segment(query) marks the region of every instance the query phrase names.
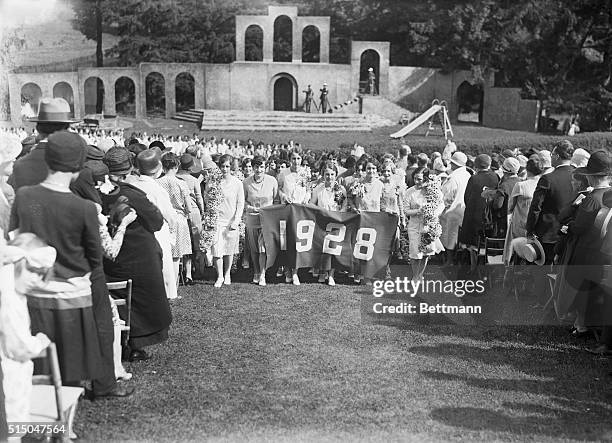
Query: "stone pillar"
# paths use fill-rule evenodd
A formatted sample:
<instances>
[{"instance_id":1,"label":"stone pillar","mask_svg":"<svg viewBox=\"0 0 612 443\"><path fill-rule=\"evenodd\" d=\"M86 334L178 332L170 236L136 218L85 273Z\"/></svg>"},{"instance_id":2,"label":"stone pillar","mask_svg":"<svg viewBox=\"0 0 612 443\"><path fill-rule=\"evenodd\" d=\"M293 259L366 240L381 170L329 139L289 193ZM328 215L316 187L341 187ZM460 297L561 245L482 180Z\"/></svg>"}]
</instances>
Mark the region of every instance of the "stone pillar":
<instances>
[{"instance_id":1,"label":"stone pillar","mask_svg":"<svg viewBox=\"0 0 612 443\"><path fill-rule=\"evenodd\" d=\"M245 61L245 34L246 30L243 23L239 16L236 16L235 44L235 62L241 62Z\"/></svg>"},{"instance_id":2,"label":"stone pillar","mask_svg":"<svg viewBox=\"0 0 612 443\"><path fill-rule=\"evenodd\" d=\"M194 107L197 109L204 109L206 106L205 81L206 76L205 71L205 66L200 66L200 72L192 74L194 78Z\"/></svg>"},{"instance_id":3,"label":"stone pillar","mask_svg":"<svg viewBox=\"0 0 612 443\"><path fill-rule=\"evenodd\" d=\"M104 86L104 102L103 106L104 114L111 115L116 115L115 89L115 81L108 78L103 78Z\"/></svg>"},{"instance_id":4,"label":"stone pillar","mask_svg":"<svg viewBox=\"0 0 612 443\"><path fill-rule=\"evenodd\" d=\"M274 40L273 24L272 27L266 26L263 30L263 62L269 62L267 63L273 62L273 38Z\"/></svg>"},{"instance_id":5,"label":"stone pillar","mask_svg":"<svg viewBox=\"0 0 612 443\"><path fill-rule=\"evenodd\" d=\"M329 53L330 43L330 33L329 22L326 27L319 27L320 39L320 63L329 63L329 57L330 51Z\"/></svg>"},{"instance_id":6,"label":"stone pillar","mask_svg":"<svg viewBox=\"0 0 612 443\"><path fill-rule=\"evenodd\" d=\"M176 114L176 101L175 80L175 76L168 74L164 75L165 85L165 115L168 120Z\"/></svg>"},{"instance_id":7,"label":"stone pillar","mask_svg":"<svg viewBox=\"0 0 612 443\"><path fill-rule=\"evenodd\" d=\"M135 107L135 118L140 119L145 118L143 117L147 115L142 113L142 92L145 88L142 84L140 74L137 78L138 81L135 81L135 89L134 93Z\"/></svg>"},{"instance_id":8,"label":"stone pillar","mask_svg":"<svg viewBox=\"0 0 612 443\"><path fill-rule=\"evenodd\" d=\"M81 119L84 114L82 112L81 95L81 91L78 77L75 76L75 81L70 83L73 90L74 114L74 118Z\"/></svg>"},{"instance_id":9,"label":"stone pillar","mask_svg":"<svg viewBox=\"0 0 612 443\"><path fill-rule=\"evenodd\" d=\"M297 63L302 62L302 35L303 29L298 26L297 20L292 20L292 62Z\"/></svg>"},{"instance_id":10,"label":"stone pillar","mask_svg":"<svg viewBox=\"0 0 612 443\"><path fill-rule=\"evenodd\" d=\"M140 71L141 86L139 92L140 99L137 103L137 115L139 112L142 117L141 118L147 119L147 114L146 110L147 106L146 99L146 76Z\"/></svg>"}]
</instances>

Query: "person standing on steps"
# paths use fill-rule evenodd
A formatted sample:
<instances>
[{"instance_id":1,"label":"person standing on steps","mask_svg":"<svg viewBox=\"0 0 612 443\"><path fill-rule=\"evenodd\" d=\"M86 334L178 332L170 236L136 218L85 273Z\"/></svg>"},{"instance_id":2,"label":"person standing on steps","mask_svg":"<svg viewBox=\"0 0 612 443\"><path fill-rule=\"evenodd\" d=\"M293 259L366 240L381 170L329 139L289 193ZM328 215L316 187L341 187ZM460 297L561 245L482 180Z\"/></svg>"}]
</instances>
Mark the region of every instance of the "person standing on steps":
<instances>
[{"instance_id":1,"label":"person standing on steps","mask_svg":"<svg viewBox=\"0 0 612 443\"><path fill-rule=\"evenodd\" d=\"M311 107L313 100L314 93L311 87L311 85L308 85L307 89L303 91L305 93L304 112L309 113L311 112Z\"/></svg>"},{"instance_id":2,"label":"person standing on steps","mask_svg":"<svg viewBox=\"0 0 612 443\"><path fill-rule=\"evenodd\" d=\"M323 83L323 87L320 90L320 108L322 113L327 113L328 111L329 104L328 97L329 90L327 88L327 83Z\"/></svg>"},{"instance_id":3,"label":"person standing on steps","mask_svg":"<svg viewBox=\"0 0 612 443\"><path fill-rule=\"evenodd\" d=\"M376 86L376 75L372 67L371 66L368 70L368 92L371 96L377 95Z\"/></svg>"}]
</instances>

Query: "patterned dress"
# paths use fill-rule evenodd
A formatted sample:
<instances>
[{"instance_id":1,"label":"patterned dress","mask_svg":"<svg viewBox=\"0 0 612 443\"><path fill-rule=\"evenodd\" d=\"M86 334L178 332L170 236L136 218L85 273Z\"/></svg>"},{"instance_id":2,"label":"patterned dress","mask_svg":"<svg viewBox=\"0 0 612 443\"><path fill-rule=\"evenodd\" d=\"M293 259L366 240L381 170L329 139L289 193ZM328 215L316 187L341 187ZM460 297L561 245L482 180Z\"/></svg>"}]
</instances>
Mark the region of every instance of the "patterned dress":
<instances>
[{"instance_id":1,"label":"patterned dress","mask_svg":"<svg viewBox=\"0 0 612 443\"><path fill-rule=\"evenodd\" d=\"M183 181L174 176L163 176L157 180L163 188L168 192L173 207L178 215L176 224L171 234L175 241L172 245L172 254L175 259L183 256L192 254L192 248L190 230L188 222L188 218L190 213L190 192L187 184Z\"/></svg>"}]
</instances>

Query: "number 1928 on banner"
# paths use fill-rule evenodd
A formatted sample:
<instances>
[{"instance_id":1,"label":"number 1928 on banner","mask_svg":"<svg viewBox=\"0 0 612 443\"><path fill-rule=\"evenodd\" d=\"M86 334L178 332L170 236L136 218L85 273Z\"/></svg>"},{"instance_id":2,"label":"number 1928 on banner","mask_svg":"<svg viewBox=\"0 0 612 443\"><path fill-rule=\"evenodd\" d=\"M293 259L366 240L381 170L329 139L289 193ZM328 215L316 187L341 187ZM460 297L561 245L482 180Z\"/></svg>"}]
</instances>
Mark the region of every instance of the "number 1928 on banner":
<instances>
[{"instance_id":1,"label":"number 1928 on banner","mask_svg":"<svg viewBox=\"0 0 612 443\"><path fill-rule=\"evenodd\" d=\"M365 212L359 213L343 213L324 210L316 207L303 205L277 205L262 209L261 214L263 233L267 254L267 266L271 268L278 258L278 263L294 268L311 267L326 269L330 267L342 267L353 271L370 278L385 267L392 249L397 227L397 216L384 213Z\"/></svg>"}]
</instances>

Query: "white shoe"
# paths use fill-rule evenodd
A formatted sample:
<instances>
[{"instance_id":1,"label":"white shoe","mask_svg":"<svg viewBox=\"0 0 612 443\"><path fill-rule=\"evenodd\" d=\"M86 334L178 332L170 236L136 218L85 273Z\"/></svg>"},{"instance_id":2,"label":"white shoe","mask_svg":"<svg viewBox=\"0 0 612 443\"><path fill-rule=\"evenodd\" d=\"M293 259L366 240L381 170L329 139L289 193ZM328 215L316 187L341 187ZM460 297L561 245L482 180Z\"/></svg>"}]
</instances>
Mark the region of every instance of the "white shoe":
<instances>
[{"instance_id":1,"label":"white shoe","mask_svg":"<svg viewBox=\"0 0 612 443\"><path fill-rule=\"evenodd\" d=\"M297 274L293 274L292 279L292 283L297 286L300 285L300 281L298 276Z\"/></svg>"},{"instance_id":2,"label":"white shoe","mask_svg":"<svg viewBox=\"0 0 612 443\"><path fill-rule=\"evenodd\" d=\"M123 372L116 377L118 381L127 381L131 379L132 379L133 375L132 373L127 372Z\"/></svg>"},{"instance_id":3,"label":"white shoe","mask_svg":"<svg viewBox=\"0 0 612 443\"><path fill-rule=\"evenodd\" d=\"M331 276L329 276L328 281L328 285L331 286L335 286L336 283L335 282L334 278Z\"/></svg>"},{"instance_id":4,"label":"white shoe","mask_svg":"<svg viewBox=\"0 0 612 443\"><path fill-rule=\"evenodd\" d=\"M284 270L282 266L278 268L276 275L278 277L282 277L284 273Z\"/></svg>"},{"instance_id":5,"label":"white shoe","mask_svg":"<svg viewBox=\"0 0 612 443\"><path fill-rule=\"evenodd\" d=\"M266 283L265 274L262 274L260 278L259 277L258 285L261 286L266 286Z\"/></svg>"},{"instance_id":6,"label":"white shoe","mask_svg":"<svg viewBox=\"0 0 612 443\"><path fill-rule=\"evenodd\" d=\"M260 276L262 274L258 274L254 273L253 276L253 278L252 283L258 284L257 283L259 282Z\"/></svg>"},{"instance_id":7,"label":"white shoe","mask_svg":"<svg viewBox=\"0 0 612 443\"><path fill-rule=\"evenodd\" d=\"M221 278L217 279L217 280L214 285L215 288L219 288L222 287L223 283L223 279Z\"/></svg>"},{"instance_id":8,"label":"white shoe","mask_svg":"<svg viewBox=\"0 0 612 443\"><path fill-rule=\"evenodd\" d=\"M231 283L231 278L230 274L227 274L224 278L224 284L226 285L230 285Z\"/></svg>"},{"instance_id":9,"label":"white shoe","mask_svg":"<svg viewBox=\"0 0 612 443\"><path fill-rule=\"evenodd\" d=\"M285 282L287 283L291 283L292 281L292 277L288 274L286 274L285 277Z\"/></svg>"}]
</instances>

